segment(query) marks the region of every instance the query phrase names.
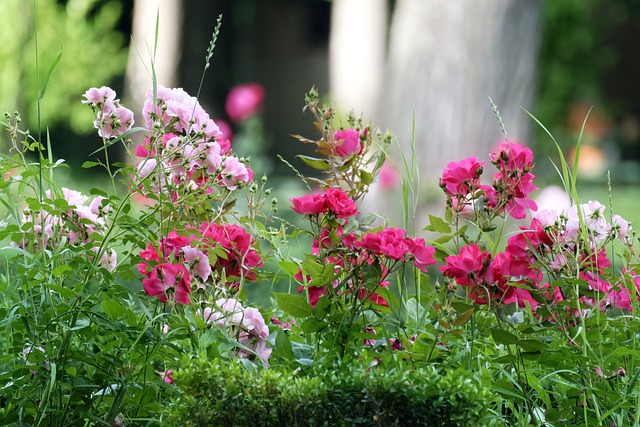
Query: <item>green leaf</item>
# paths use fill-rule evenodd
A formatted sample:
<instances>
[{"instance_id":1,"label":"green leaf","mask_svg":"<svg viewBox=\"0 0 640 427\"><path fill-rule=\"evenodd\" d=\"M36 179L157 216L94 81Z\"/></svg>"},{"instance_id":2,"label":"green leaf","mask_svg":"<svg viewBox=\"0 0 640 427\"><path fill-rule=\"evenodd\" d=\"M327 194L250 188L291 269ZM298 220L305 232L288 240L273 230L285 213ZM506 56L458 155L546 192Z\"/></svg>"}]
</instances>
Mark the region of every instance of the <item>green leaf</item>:
<instances>
[{"instance_id":1,"label":"green leaf","mask_svg":"<svg viewBox=\"0 0 640 427\"><path fill-rule=\"evenodd\" d=\"M120 318L124 312L124 308L122 304L115 301L104 300L101 304L103 310L107 316L114 320Z\"/></svg>"},{"instance_id":2,"label":"green leaf","mask_svg":"<svg viewBox=\"0 0 640 427\"><path fill-rule=\"evenodd\" d=\"M282 270L291 275L295 275L299 272L299 268L300 268L298 264L292 261L282 261L278 263L278 267Z\"/></svg>"},{"instance_id":3,"label":"green leaf","mask_svg":"<svg viewBox=\"0 0 640 427\"><path fill-rule=\"evenodd\" d=\"M507 355L505 356L499 357L493 360L493 362L497 363L501 363L505 364L514 362L517 360L516 356L512 355Z\"/></svg>"},{"instance_id":4,"label":"green leaf","mask_svg":"<svg viewBox=\"0 0 640 427\"><path fill-rule=\"evenodd\" d=\"M74 291L65 287L53 284L47 283L46 286L52 290L60 294L62 297L67 298L71 298L75 296L76 295Z\"/></svg>"},{"instance_id":5,"label":"green leaf","mask_svg":"<svg viewBox=\"0 0 640 427\"><path fill-rule=\"evenodd\" d=\"M310 317L303 322L300 326L304 333L309 334L317 332L325 328L327 325L326 323L321 321L314 317Z\"/></svg>"},{"instance_id":6,"label":"green leaf","mask_svg":"<svg viewBox=\"0 0 640 427\"><path fill-rule=\"evenodd\" d=\"M312 306L300 295L284 293L273 293L278 306L281 310L290 315L297 318L302 318L311 316L313 312Z\"/></svg>"},{"instance_id":7,"label":"green leaf","mask_svg":"<svg viewBox=\"0 0 640 427\"><path fill-rule=\"evenodd\" d=\"M48 85L50 79L52 75L60 61L62 57L62 51L60 51L49 68L44 78L42 85L40 89L39 98L37 99L42 100L46 92Z\"/></svg>"},{"instance_id":8,"label":"green leaf","mask_svg":"<svg viewBox=\"0 0 640 427\"><path fill-rule=\"evenodd\" d=\"M464 312L456 318L454 322L451 324L455 327L457 327L465 325L471 318L473 314L474 310L473 308Z\"/></svg>"},{"instance_id":9,"label":"green leaf","mask_svg":"<svg viewBox=\"0 0 640 427\"><path fill-rule=\"evenodd\" d=\"M430 223L426 228L426 230L446 234L451 232L451 228L444 220L439 217L433 215L429 215Z\"/></svg>"},{"instance_id":10,"label":"green leaf","mask_svg":"<svg viewBox=\"0 0 640 427\"><path fill-rule=\"evenodd\" d=\"M518 342L517 336L507 331L497 328L493 328L495 329L491 329L491 334L493 338L496 343L508 345L515 344Z\"/></svg>"},{"instance_id":11,"label":"green leaf","mask_svg":"<svg viewBox=\"0 0 640 427\"><path fill-rule=\"evenodd\" d=\"M286 359L291 361L296 360L292 350L292 345L290 340L286 333L282 330L278 328L276 335L275 344L276 350L280 355Z\"/></svg>"},{"instance_id":12,"label":"green leaf","mask_svg":"<svg viewBox=\"0 0 640 427\"><path fill-rule=\"evenodd\" d=\"M528 352L533 352L548 349L548 345L538 340L529 339L525 340L521 340L517 341L517 345L524 350Z\"/></svg>"},{"instance_id":13,"label":"green leaf","mask_svg":"<svg viewBox=\"0 0 640 427\"><path fill-rule=\"evenodd\" d=\"M296 157L300 158L305 164L317 170L329 170L332 168L331 167L326 160L311 157L302 155L297 155Z\"/></svg>"},{"instance_id":14,"label":"green leaf","mask_svg":"<svg viewBox=\"0 0 640 427\"><path fill-rule=\"evenodd\" d=\"M359 177L361 181L364 185L368 185L372 183L373 181L373 176L365 170L361 169L359 172Z\"/></svg>"},{"instance_id":15,"label":"green leaf","mask_svg":"<svg viewBox=\"0 0 640 427\"><path fill-rule=\"evenodd\" d=\"M84 168L91 168L99 165L100 163L92 161L85 161L82 165L81 167Z\"/></svg>"},{"instance_id":16,"label":"green leaf","mask_svg":"<svg viewBox=\"0 0 640 427\"><path fill-rule=\"evenodd\" d=\"M66 264L57 267L52 271L52 275L57 278L62 276L63 275L67 272L69 272L73 271L73 268Z\"/></svg>"}]
</instances>

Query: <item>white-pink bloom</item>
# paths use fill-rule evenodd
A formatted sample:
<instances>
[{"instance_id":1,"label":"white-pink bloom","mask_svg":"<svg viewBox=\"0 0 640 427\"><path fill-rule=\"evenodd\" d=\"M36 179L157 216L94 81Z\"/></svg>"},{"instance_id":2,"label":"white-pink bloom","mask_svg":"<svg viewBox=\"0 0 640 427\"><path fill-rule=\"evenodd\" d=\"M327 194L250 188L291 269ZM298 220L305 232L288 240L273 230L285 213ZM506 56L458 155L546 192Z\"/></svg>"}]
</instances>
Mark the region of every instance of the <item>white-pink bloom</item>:
<instances>
[{"instance_id":1,"label":"white-pink bloom","mask_svg":"<svg viewBox=\"0 0 640 427\"><path fill-rule=\"evenodd\" d=\"M138 178L141 180L145 178L151 174L157 165L157 160L153 158L150 158L140 161L137 166L138 172Z\"/></svg>"},{"instance_id":2,"label":"white-pink bloom","mask_svg":"<svg viewBox=\"0 0 640 427\"><path fill-rule=\"evenodd\" d=\"M221 149L218 143L208 143L205 153L205 160L207 168L207 173L212 174L216 173L216 172L222 163Z\"/></svg>"},{"instance_id":3,"label":"white-pink bloom","mask_svg":"<svg viewBox=\"0 0 640 427\"><path fill-rule=\"evenodd\" d=\"M230 156L224 159L224 167L220 174L222 183L228 190L236 190L238 182L249 182L249 172L246 166L235 157Z\"/></svg>"},{"instance_id":4,"label":"white-pink bloom","mask_svg":"<svg viewBox=\"0 0 640 427\"><path fill-rule=\"evenodd\" d=\"M134 115L132 111L122 106L119 106L110 111L103 111L102 120L98 119L94 122L94 126L98 129L98 133L101 137L110 138L118 137L130 129L134 123Z\"/></svg>"},{"instance_id":5,"label":"white-pink bloom","mask_svg":"<svg viewBox=\"0 0 640 427\"><path fill-rule=\"evenodd\" d=\"M618 237L624 242L626 242L626 237L628 233L631 229L630 223L624 219L619 215L615 214L612 218L612 228Z\"/></svg>"},{"instance_id":6,"label":"white-pink bloom","mask_svg":"<svg viewBox=\"0 0 640 427\"><path fill-rule=\"evenodd\" d=\"M546 209L545 210L541 210L535 213L534 218L540 222L541 226L545 228L556 225L559 221L559 211Z\"/></svg>"},{"instance_id":7,"label":"white-pink bloom","mask_svg":"<svg viewBox=\"0 0 640 427\"><path fill-rule=\"evenodd\" d=\"M64 199L66 200L69 206L75 207L83 205L88 199L88 197L77 191L62 187L62 190ZM47 197L51 198L51 193L47 190L46 195Z\"/></svg>"},{"instance_id":8,"label":"white-pink bloom","mask_svg":"<svg viewBox=\"0 0 640 427\"><path fill-rule=\"evenodd\" d=\"M89 105L93 107L100 107L100 108L104 105L113 105L116 99L116 94L114 90L109 87L103 86L99 88L93 87L86 91L84 95L85 100L81 102Z\"/></svg>"},{"instance_id":9,"label":"white-pink bloom","mask_svg":"<svg viewBox=\"0 0 640 427\"><path fill-rule=\"evenodd\" d=\"M204 283L209 277L211 273L211 266L209 262L208 258L203 252L196 248L189 246L185 246L181 248L185 258L185 259L192 267L192 273L200 277Z\"/></svg>"},{"instance_id":10,"label":"white-pink bloom","mask_svg":"<svg viewBox=\"0 0 640 427\"><path fill-rule=\"evenodd\" d=\"M232 298L225 299L221 298L216 301L216 305L220 308L223 314L224 318L224 323L227 325L240 325L242 321L244 308L236 299Z\"/></svg>"},{"instance_id":11,"label":"white-pink bloom","mask_svg":"<svg viewBox=\"0 0 640 427\"><path fill-rule=\"evenodd\" d=\"M100 215L108 211L109 207L109 205L104 205L106 206L102 207L102 202L105 198L102 196L96 196L91 202L89 206L90 211L95 215Z\"/></svg>"},{"instance_id":12,"label":"white-pink bloom","mask_svg":"<svg viewBox=\"0 0 640 427\"><path fill-rule=\"evenodd\" d=\"M244 309L244 317L242 323L242 327L248 332L252 335L261 339L264 340L269 336L269 330L259 310L253 307L249 307Z\"/></svg>"}]
</instances>

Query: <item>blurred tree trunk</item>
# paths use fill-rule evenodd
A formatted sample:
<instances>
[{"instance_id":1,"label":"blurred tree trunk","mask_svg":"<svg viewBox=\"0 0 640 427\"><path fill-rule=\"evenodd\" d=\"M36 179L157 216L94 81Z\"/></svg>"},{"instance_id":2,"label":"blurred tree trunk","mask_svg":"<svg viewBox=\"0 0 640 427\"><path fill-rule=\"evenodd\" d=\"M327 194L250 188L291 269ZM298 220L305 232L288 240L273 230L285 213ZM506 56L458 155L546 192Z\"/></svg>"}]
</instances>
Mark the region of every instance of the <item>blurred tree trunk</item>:
<instances>
[{"instance_id":1,"label":"blurred tree trunk","mask_svg":"<svg viewBox=\"0 0 640 427\"><path fill-rule=\"evenodd\" d=\"M487 97L492 98L501 113L509 138L526 144L529 140L532 121L521 108L531 109L534 102L538 49L541 34L540 19L542 3L538 0L485 0L463 1L437 0L397 0L391 23L384 93L380 106L378 123L394 131L405 154L409 153L413 118L415 122L416 159L422 186L432 188L446 163L474 155L486 160L490 151L504 138Z\"/></svg>"},{"instance_id":2,"label":"blurred tree trunk","mask_svg":"<svg viewBox=\"0 0 640 427\"><path fill-rule=\"evenodd\" d=\"M153 62L158 83L168 87L175 87L177 83L177 73L180 56L180 44L182 32L182 0L134 0L134 6L132 28L132 42L130 47L125 79L125 95L127 106L135 112L137 119L141 119L140 112L142 108L146 94L152 90L152 84L151 63ZM154 54L156 35L156 21L158 22L157 37L157 50Z\"/></svg>"},{"instance_id":3,"label":"blurred tree trunk","mask_svg":"<svg viewBox=\"0 0 640 427\"><path fill-rule=\"evenodd\" d=\"M357 116L362 113L366 120L374 117L383 85L387 29L387 0L333 0L331 14L331 29L329 43L329 80L331 97L336 101L338 106L348 112L352 109Z\"/></svg>"}]
</instances>

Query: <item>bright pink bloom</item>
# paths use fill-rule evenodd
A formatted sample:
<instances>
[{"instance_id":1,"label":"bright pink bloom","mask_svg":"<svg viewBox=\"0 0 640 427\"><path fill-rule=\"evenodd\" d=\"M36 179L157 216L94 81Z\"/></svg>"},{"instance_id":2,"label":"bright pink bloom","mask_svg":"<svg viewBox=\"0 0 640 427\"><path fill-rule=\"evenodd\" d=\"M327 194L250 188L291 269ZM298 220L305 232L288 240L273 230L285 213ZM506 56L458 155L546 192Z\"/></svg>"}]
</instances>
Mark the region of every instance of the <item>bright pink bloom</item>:
<instances>
[{"instance_id":1,"label":"bright pink bloom","mask_svg":"<svg viewBox=\"0 0 640 427\"><path fill-rule=\"evenodd\" d=\"M290 199L291 203L293 204L292 209L296 212L303 215L316 215L321 213L325 213L327 209L325 203L325 198L324 194L308 194L306 195Z\"/></svg>"},{"instance_id":2,"label":"bright pink bloom","mask_svg":"<svg viewBox=\"0 0 640 427\"><path fill-rule=\"evenodd\" d=\"M348 129L336 131L335 135L336 143L337 141L336 150L337 154L342 157L348 157L354 154L357 154L361 152L362 148L358 131L354 129Z\"/></svg>"},{"instance_id":3,"label":"bright pink bloom","mask_svg":"<svg viewBox=\"0 0 640 427\"><path fill-rule=\"evenodd\" d=\"M439 269L446 277L454 278L459 285L466 286L475 286L480 285L483 279L484 270L488 266L491 257L489 253L481 250L476 243L462 247L458 255L449 256L445 259L446 265L440 266Z\"/></svg>"},{"instance_id":4,"label":"bright pink bloom","mask_svg":"<svg viewBox=\"0 0 640 427\"><path fill-rule=\"evenodd\" d=\"M385 162L380 169L379 177L379 181L380 185L383 189L390 190L398 188L401 184L401 178L398 172L394 166L389 162Z\"/></svg>"},{"instance_id":5,"label":"bright pink bloom","mask_svg":"<svg viewBox=\"0 0 640 427\"><path fill-rule=\"evenodd\" d=\"M499 170L527 172L533 168L533 154L530 148L526 147L514 142L505 142L500 145L496 151L490 154L490 158L493 164L497 166Z\"/></svg>"},{"instance_id":6,"label":"bright pink bloom","mask_svg":"<svg viewBox=\"0 0 640 427\"><path fill-rule=\"evenodd\" d=\"M345 218L356 215L358 212L357 206L353 200L342 190L338 188L331 187L326 190L325 195L325 200L327 209L335 214L337 218Z\"/></svg>"},{"instance_id":7,"label":"bright pink bloom","mask_svg":"<svg viewBox=\"0 0 640 427\"><path fill-rule=\"evenodd\" d=\"M408 238L407 237L406 242L408 248L408 252L413 256L415 266L425 273L427 271L426 266L436 264L437 262L434 257L435 253L435 248L430 246L426 246L424 239L420 238L416 238L412 239Z\"/></svg>"},{"instance_id":8,"label":"bright pink bloom","mask_svg":"<svg viewBox=\"0 0 640 427\"><path fill-rule=\"evenodd\" d=\"M183 265L167 263L162 263L155 266L148 277L142 280L142 282L145 292L150 296L157 296L161 302L166 302L169 296L178 303L189 304L190 284L190 276L188 271Z\"/></svg>"},{"instance_id":9,"label":"bright pink bloom","mask_svg":"<svg viewBox=\"0 0 640 427\"><path fill-rule=\"evenodd\" d=\"M236 123L242 121L256 113L260 109L265 96L265 90L260 84L256 83L237 84L232 88L227 96L225 107L228 115L231 120Z\"/></svg>"},{"instance_id":10,"label":"bright pink bloom","mask_svg":"<svg viewBox=\"0 0 640 427\"><path fill-rule=\"evenodd\" d=\"M485 162L479 162L476 156L462 159L460 162L450 162L442 171L442 175L440 180L440 184L448 195L460 195L465 196L479 187L479 178L482 173Z\"/></svg>"},{"instance_id":11,"label":"bright pink bloom","mask_svg":"<svg viewBox=\"0 0 640 427\"><path fill-rule=\"evenodd\" d=\"M408 251L407 244L405 240L405 230L398 228L387 228L377 233L380 241L379 244L380 253L392 259L399 260L403 260Z\"/></svg>"}]
</instances>

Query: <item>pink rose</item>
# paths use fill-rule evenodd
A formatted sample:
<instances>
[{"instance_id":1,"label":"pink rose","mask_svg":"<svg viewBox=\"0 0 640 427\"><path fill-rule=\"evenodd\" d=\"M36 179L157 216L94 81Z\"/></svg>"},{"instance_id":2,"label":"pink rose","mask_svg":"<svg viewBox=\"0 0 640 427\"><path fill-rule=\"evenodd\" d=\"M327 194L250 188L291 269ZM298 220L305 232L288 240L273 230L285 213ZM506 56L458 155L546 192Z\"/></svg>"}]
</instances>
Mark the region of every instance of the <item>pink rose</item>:
<instances>
[{"instance_id":1,"label":"pink rose","mask_svg":"<svg viewBox=\"0 0 640 427\"><path fill-rule=\"evenodd\" d=\"M232 88L227 96L225 106L229 118L234 122L240 122L254 114L260 109L265 96L265 90L260 84L255 83L238 84Z\"/></svg>"},{"instance_id":2,"label":"pink rose","mask_svg":"<svg viewBox=\"0 0 640 427\"><path fill-rule=\"evenodd\" d=\"M291 203L293 204L292 209L296 212L303 215L314 215L326 212L327 209L325 205L325 198L324 194L307 194L309 195L302 196L295 198L290 199Z\"/></svg>"},{"instance_id":3,"label":"pink rose","mask_svg":"<svg viewBox=\"0 0 640 427\"><path fill-rule=\"evenodd\" d=\"M426 246L424 239L420 238L416 238L412 239L408 238L406 242L408 248L408 252L413 256L415 266L421 270L421 271L426 272L426 266L436 264L437 262L434 258L435 253L435 249L430 246Z\"/></svg>"},{"instance_id":4,"label":"pink rose","mask_svg":"<svg viewBox=\"0 0 640 427\"><path fill-rule=\"evenodd\" d=\"M333 187L326 190L325 195L325 200L328 210L334 213L337 218L345 218L356 215L358 212L357 205L343 190Z\"/></svg>"},{"instance_id":5,"label":"pink rose","mask_svg":"<svg viewBox=\"0 0 640 427\"><path fill-rule=\"evenodd\" d=\"M458 255L449 256L445 259L446 265L439 267L445 277L455 278L456 282L463 286L471 286L480 285L472 280L470 282L470 276L475 276L479 278L483 272L485 265L490 259L490 253L482 251L476 243L462 247Z\"/></svg>"},{"instance_id":6,"label":"pink rose","mask_svg":"<svg viewBox=\"0 0 640 427\"><path fill-rule=\"evenodd\" d=\"M351 129L342 130L336 131L335 135L336 143L337 141L336 150L337 154L342 157L347 157L360 152L362 148L358 131Z\"/></svg>"},{"instance_id":7,"label":"pink rose","mask_svg":"<svg viewBox=\"0 0 640 427\"><path fill-rule=\"evenodd\" d=\"M479 187L479 178L482 173L485 162L479 162L476 156L462 159L460 162L451 162L443 169L440 184L449 195L465 195Z\"/></svg>"},{"instance_id":8,"label":"pink rose","mask_svg":"<svg viewBox=\"0 0 640 427\"><path fill-rule=\"evenodd\" d=\"M490 154L490 158L493 164L497 166L499 170L528 172L533 166L533 152L528 148L514 142L505 142L500 145L496 151Z\"/></svg>"}]
</instances>

